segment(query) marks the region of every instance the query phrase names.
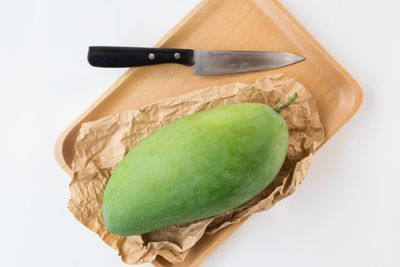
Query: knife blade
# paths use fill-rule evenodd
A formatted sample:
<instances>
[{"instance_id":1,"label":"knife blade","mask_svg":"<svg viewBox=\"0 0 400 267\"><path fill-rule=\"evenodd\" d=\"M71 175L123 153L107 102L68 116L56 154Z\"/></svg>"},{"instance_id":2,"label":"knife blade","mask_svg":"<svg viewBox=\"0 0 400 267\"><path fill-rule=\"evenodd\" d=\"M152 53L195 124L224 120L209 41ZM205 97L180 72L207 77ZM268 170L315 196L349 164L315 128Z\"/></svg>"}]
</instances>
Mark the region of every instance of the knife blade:
<instances>
[{"instance_id":1,"label":"knife blade","mask_svg":"<svg viewBox=\"0 0 400 267\"><path fill-rule=\"evenodd\" d=\"M298 55L286 52L254 51L207 50L176 49L170 48L154 48L132 47L93 46L92 46L90 45L88 53L88 61L92 66L101 67L134 67L159 64L168 63L175 63L189 66L193 66L195 75L215 75L239 73L273 69L283 67L303 61L305 59Z\"/></svg>"}]
</instances>

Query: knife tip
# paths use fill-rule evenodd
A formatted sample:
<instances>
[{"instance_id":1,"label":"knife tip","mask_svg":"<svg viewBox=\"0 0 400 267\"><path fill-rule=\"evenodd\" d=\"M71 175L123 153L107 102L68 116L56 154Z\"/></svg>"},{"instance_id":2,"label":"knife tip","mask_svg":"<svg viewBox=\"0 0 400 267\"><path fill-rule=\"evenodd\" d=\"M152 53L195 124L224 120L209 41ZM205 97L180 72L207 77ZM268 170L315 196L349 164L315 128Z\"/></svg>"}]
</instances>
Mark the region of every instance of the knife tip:
<instances>
[{"instance_id":1,"label":"knife tip","mask_svg":"<svg viewBox=\"0 0 400 267\"><path fill-rule=\"evenodd\" d=\"M299 55L295 55L296 57L297 62L300 62L305 60L305 58L304 57Z\"/></svg>"}]
</instances>

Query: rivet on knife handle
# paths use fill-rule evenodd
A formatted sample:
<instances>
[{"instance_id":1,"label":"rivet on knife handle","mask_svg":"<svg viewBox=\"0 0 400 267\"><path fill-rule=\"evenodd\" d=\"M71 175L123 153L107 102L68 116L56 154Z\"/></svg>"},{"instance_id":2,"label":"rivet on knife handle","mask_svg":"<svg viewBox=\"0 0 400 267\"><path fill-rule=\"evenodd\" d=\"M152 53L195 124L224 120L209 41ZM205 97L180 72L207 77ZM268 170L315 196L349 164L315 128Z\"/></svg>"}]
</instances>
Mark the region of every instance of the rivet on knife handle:
<instances>
[{"instance_id":1,"label":"rivet on knife handle","mask_svg":"<svg viewBox=\"0 0 400 267\"><path fill-rule=\"evenodd\" d=\"M187 49L178 49L156 48L125 47L96 46L90 46L88 53L88 61L92 66L101 67L133 67L151 65L165 63L176 63L188 66L193 65L193 50Z\"/></svg>"}]
</instances>

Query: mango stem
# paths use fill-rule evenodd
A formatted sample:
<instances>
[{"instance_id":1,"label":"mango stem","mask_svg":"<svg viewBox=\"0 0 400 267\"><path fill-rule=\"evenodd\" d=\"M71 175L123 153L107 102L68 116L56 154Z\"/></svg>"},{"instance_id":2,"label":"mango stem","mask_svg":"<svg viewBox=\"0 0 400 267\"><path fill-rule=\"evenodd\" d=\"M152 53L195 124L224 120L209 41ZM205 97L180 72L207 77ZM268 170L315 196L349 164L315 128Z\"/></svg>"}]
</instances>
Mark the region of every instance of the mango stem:
<instances>
[{"instance_id":1,"label":"mango stem","mask_svg":"<svg viewBox=\"0 0 400 267\"><path fill-rule=\"evenodd\" d=\"M280 106L276 106L274 109L275 111L279 113L284 109L290 106L291 102L292 104L298 96L298 95L297 91L294 95L289 98L288 97L288 102L284 105Z\"/></svg>"}]
</instances>

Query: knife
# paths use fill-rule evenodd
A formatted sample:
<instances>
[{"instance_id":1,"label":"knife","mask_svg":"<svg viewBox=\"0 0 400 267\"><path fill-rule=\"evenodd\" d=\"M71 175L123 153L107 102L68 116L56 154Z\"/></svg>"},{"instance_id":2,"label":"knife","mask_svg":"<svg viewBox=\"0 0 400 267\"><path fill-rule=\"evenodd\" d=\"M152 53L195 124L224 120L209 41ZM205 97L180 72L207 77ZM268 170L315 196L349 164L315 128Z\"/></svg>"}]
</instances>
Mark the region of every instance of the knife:
<instances>
[{"instance_id":1,"label":"knife","mask_svg":"<svg viewBox=\"0 0 400 267\"><path fill-rule=\"evenodd\" d=\"M194 75L214 75L240 73L247 72L274 69L297 63L304 60L304 58L295 54L284 52L250 51L209 50L198 50L184 49L162 48L124 47L98 46L90 46L88 53L88 61L92 66L101 67L133 67L151 65L166 63L175 63L194 67Z\"/></svg>"}]
</instances>

